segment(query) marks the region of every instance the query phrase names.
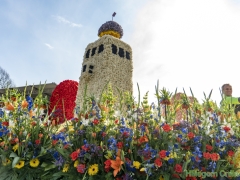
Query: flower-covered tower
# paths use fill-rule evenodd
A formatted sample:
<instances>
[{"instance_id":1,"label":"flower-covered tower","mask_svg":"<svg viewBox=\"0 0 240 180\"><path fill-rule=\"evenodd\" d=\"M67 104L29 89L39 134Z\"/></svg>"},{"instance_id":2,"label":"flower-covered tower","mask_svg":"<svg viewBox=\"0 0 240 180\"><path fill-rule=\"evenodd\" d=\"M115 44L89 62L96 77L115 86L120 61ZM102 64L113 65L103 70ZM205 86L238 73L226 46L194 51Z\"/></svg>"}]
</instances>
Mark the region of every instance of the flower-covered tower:
<instances>
[{"instance_id":1,"label":"flower-covered tower","mask_svg":"<svg viewBox=\"0 0 240 180\"><path fill-rule=\"evenodd\" d=\"M115 95L118 95L117 88L123 92L127 91L132 93L133 89L132 75L133 69L132 54L132 50L130 46L126 43L120 40L123 35L123 31L120 25L114 21L108 21L102 25L99 29L98 33L99 39L92 43L91 43L86 47L83 59L81 74L79 79L78 92L77 91L76 105L81 107L83 102L83 98L84 90L87 84L87 95L93 95L97 98L100 96L104 88L108 82L111 83L113 90Z\"/></svg>"}]
</instances>

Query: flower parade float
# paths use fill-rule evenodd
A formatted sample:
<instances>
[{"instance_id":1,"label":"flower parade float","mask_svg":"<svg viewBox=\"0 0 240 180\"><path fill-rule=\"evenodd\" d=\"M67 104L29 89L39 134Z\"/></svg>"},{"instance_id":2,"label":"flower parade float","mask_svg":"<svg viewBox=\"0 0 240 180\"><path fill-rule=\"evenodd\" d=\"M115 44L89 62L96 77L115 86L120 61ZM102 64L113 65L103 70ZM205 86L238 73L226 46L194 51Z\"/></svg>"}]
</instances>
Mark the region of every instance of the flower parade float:
<instances>
[{"instance_id":1,"label":"flower parade float","mask_svg":"<svg viewBox=\"0 0 240 180\"><path fill-rule=\"evenodd\" d=\"M123 36L123 31L120 25L113 21L108 21L101 26L98 32L99 39L87 46L84 55L79 83L69 80L64 81L57 86L50 99L50 105L43 95L44 84L39 90L38 96L34 99L25 90L22 94L15 89L8 89L5 94L0 97L0 180L93 180L97 179L116 180L184 180L211 179L224 177L235 179L239 176L240 160L239 124L240 119L234 112L234 108L227 105L224 100L221 107L211 100L211 91L208 96L204 95L204 102L198 102L191 90L191 98L184 93L172 93L164 88L160 90L158 83L155 89L156 104L148 102L148 92L140 99L140 88L136 101L132 94L133 87L132 78L133 65L131 47L119 39Z\"/></svg>"},{"instance_id":2,"label":"flower parade float","mask_svg":"<svg viewBox=\"0 0 240 180\"><path fill-rule=\"evenodd\" d=\"M218 177L222 176L236 178L240 167L239 132L239 118L234 114L234 109L227 106L218 107L211 99L211 92L200 105L197 99L191 100L183 92L180 98L174 99L174 95L165 89L160 90L156 89L157 104L148 104L148 93L140 100L135 101L130 92L122 93L119 99L114 94L109 84L98 100L91 96L84 96L84 106L75 114L76 118L66 119L61 125L51 122L51 113L42 118L42 106L40 106L43 97L41 91L35 100L31 100L31 95L17 94L16 99L11 99L12 90L8 90L1 98L2 105L0 113L0 179L57 179L107 179L111 180L126 179L159 179L163 180L178 179L201 179ZM184 114L181 121L176 121L176 113L181 110Z\"/></svg>"}]
</instances>

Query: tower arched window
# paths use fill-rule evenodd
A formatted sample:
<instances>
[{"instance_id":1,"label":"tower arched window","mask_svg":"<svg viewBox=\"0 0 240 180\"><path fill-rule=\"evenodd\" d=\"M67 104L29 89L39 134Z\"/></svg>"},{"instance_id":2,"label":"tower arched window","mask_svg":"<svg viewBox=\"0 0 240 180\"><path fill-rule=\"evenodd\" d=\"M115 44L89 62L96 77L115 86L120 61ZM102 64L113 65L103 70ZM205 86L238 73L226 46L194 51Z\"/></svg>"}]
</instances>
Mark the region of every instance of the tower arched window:
<instances>
[{"instance_id":1,"label":"tower arched window","mask_svg":"<svg viewBox=\"0 0 240 180\"><path fill-rule=\"evenodd\" d=\"M94 66L92 65L89 66L89 71L87 72L92 73L93 73L93 70Z\"/></svg>"},{"instance_id":2,"label":"tower arched window","mask_svg":"<svg viewBox=\"0 0 240 180\"><path fill-rule=\"evenodd\" d=\"M92 53L91 55L92 57L95 53L97 48L96 47L92 49Z\"/></svg>"},{"instance_id":3,"label":"tower arched window","mask_svg":"<svg viewBox=\"0 0 240 180\"><path fill-rule=\"evenodd\" d=\"M112 45L112 52L113 54L117 54L117 46L113 44Z\"/></svg>"},{"instance_id":4,"label":"tower arched window","mask_svg":"<svg viewBox=\"0 0 240 180\"><path fill-rule=\"evenodd\" d=\"M119 48L119 52L118 53L120 57L124 58L124 49L123 48Z\"/></svg>"},{"instance_id":5,"label":"tower arched window","mask_svg":"<svg viewBox=\"0 0 240 180\"><path fill-rule=\"evenodd\" d=\"M85 72L87 67L87 65L84 65L83 68L82 72Z\"/></svg>"},{"instance_id":6,"label":"tower arched window","mask_svg":"<svg viewBox=\"0 0 240 180\"><path fill-rule=\"evenodd\" d=\"M92 49L88 49L87 53L86 54L86 58L89 58L90 50Z\"/></svg>"},{"instance_id":7,"label":"tower arched window","mask_svg":"<svg viewBox=\"0 0 240 180\"><path fill-rule=\"evenodd\" d=\"M103 52L104 48L104 45L102 43L99 47L98 52L99 53Z\"/></svg>"},{"instance_id":8,"label":"tower arched window","mask_svg":"<svg viewBox=\"0 0 240 180\"><path fill-rule=\"evenodd\" d=\"M126 53L126 59L130 60L130 54L127 50Z\"/></svg>"}]
</instances>

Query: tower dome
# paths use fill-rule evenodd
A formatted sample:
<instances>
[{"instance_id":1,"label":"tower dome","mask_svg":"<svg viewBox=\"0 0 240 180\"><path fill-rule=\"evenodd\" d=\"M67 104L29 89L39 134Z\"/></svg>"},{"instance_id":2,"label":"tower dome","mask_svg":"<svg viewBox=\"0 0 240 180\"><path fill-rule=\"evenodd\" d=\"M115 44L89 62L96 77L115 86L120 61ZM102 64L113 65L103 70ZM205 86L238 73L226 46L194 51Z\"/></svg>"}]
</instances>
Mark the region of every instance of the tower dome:
<instances>
[{"instance_id":1,"label":"tower dome","mask_svg":"<svg viewBox=\"0 0 240 180\"><path fill-rule=\"evenodd\" d=\"M102 24L103 25L99 28L98 32L98 36L101 37L104 35L111 35L117 38L121 39L123 35L123 30L122 28L117 22L113 21L107 21L106 23Z\"/></svg>"}]
</instances>

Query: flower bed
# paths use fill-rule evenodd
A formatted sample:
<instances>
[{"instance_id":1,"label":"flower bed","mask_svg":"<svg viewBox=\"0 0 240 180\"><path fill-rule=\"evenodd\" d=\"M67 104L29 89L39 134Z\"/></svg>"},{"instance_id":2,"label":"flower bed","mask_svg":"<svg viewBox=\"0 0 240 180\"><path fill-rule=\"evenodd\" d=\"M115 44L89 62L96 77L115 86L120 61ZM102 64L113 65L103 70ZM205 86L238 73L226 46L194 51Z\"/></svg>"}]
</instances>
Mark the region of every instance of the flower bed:
<instances>
[{"instance_id":1,"label":"flower bed","mask_svg":"<svg viewBox=\"0 0 240 180\"><path fill-rule=\"evenodd\" d=\"M50 122L51 114L43 113L41 90L38 97L33 101L30 96L25 99L25 94L20 94L10 90L1 98L2 106L0 113L0 173L2 179L21 179L25 180L36 179L46 180L51 179L105 179L109 180L132 179L158 179L162 180L175 179L195 179L208 176L238 176L237 170L240 166L239 133L239 119L234 113L233 108L219 107L211 101L211 94L200 104L194 97L190 102L188 97L183 93L180 99L170 99L175 96L164 89L160 90L156 89L156 96L158 104L148 104L148 94L145 95L142 102L135 102L130 93L121 94L121 99L116 100L110 85L97 102L93 97L84 97L85 103L78 113L78 117L69 120L60 125ZM181 110L184 120L176 121L176 114ZM222 174L231 170L232 174L228 173Z\"/></svg>"}]
</instances>

